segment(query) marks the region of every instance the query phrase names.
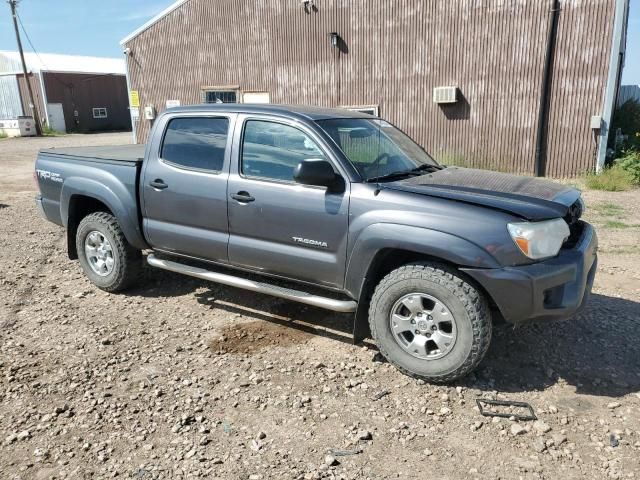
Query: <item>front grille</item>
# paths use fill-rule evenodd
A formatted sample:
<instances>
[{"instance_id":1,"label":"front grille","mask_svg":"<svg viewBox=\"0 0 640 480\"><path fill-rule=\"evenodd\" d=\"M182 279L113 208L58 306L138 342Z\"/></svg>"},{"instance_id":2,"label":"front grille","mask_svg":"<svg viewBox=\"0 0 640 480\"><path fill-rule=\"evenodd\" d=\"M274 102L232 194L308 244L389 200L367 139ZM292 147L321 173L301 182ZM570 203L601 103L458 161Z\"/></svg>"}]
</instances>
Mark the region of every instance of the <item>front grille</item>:
<instances>
[{"instance_id":1,"label":"front grille","mask_svg":"<svg viewBox=\"0 0 640 480\"><path fill-rule=\"evenodd\" d=\"M580 219L583 212L583 202L579 199L573 204L572 204L564 218L569 227L570 233L569 237L564 243L562 248L569 249L574 247L580 239L584 228L584 224Z\"/></svg>"}]
</instances>

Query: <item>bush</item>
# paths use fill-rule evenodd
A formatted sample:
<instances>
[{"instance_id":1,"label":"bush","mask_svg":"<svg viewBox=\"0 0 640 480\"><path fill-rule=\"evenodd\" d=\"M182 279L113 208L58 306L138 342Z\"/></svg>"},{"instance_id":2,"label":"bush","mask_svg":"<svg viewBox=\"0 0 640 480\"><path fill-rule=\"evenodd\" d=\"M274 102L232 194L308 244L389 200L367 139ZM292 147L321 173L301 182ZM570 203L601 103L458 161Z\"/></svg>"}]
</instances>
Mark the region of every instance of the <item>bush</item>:
<instances>
[{"instance_id":1,"label":"bush","mask_svg":"<svg viewBox=\"0 0 640 480\"><path fill-rule=\"evenodd\" d=\"M588 173L585 179L585 183L588 188L596 190L615 191L622 191L629 190L633 185L633 179L631 175L619 165L615 165L605 169L599 173Z\"/></svg>"},{"instance_id":2,"label":"bush","mask_svg":"<svg viewBox=\"0 0 640 480\"><path fill-rule=\"evenodd\" d=\"M616 165L625 171L631 176L632 180L635 184L640 185L640 151L636 150L624 151L621 158L616 161Z\"/></svg>"},{"instance_id":3,"label":"bush","mask_svg":"<svg viewBox=\"0 0 640 480\"><path fill-rule=\"evenodd\" d=\"M0 139L3 139L8 137L8 136L4 131L0 131Z\"/></svg>"}]
</instances>

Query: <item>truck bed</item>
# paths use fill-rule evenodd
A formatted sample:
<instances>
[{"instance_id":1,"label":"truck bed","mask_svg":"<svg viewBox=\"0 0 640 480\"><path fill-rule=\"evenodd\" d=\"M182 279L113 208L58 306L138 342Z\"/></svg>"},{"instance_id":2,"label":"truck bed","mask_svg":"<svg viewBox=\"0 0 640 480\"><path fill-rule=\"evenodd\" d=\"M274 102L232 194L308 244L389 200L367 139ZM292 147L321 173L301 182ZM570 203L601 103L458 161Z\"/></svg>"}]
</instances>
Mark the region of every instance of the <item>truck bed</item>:
<instances>
[{"instance_id":1,"label":"truck bed","mask_svg":"<svg viewBox=\"0 0 640 480\"><path fill-rule=\"evenodd\" d=\"M145 146L144 144L131 144L129 145L99 146L75 147L70 147L43 149L39 152L49 155L54 155L66 157L77 160L94 161L104 161L134 163L141 163L143 159Z\"/></svg>"}]
</instances>

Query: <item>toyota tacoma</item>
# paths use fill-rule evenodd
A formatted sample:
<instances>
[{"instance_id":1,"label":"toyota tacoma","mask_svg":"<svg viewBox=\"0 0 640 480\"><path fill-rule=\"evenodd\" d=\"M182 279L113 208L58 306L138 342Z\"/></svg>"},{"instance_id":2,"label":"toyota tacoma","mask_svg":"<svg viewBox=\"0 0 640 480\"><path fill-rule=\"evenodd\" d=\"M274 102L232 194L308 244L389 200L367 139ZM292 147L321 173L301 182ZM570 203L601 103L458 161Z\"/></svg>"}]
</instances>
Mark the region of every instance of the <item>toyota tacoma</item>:
<instances>
[{"instance_id":1,"label":"toyota tacoma","mask_svg":"<svg viewBox=\"0 0 640 480\"><path fill-rule=\"evenodd\" d=\"M155 120L146 145L40 150L34 169L39 191L35 201L43 217L66 228L69 258L78 260L89 281L107 292L120 291L136 283L144 256L150 266L340 312L352 312L354 342L370 335L388 361L407 374L433 382L449 382L474 370L489 348L493 319L499 318L517 326L529 321L550 321L571 318L587 301L596 271L597 238L594 229L580 218L584 208L579 191L569 186L529 177L440 165L408 136L381 118L347 110L297 106L224 104L180 107L167 110Z\"/></svg>"}]
</instances>

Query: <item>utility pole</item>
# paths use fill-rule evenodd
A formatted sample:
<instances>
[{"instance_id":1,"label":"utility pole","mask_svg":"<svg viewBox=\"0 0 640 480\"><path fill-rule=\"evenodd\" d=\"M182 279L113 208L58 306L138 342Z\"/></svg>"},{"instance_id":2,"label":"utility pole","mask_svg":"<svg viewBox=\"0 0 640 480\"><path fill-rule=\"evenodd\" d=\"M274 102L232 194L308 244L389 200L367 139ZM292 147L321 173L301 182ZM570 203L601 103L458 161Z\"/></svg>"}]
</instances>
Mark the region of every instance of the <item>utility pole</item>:
<instances>
[{"instance_id":1,"label":"utility pole","mask_svg":"<svg viewBox=\"0 0 640 480\"><path fill-rule=\"evenodd\" d=\"M33 91L28 73L23 51L23 49L19 32L17 19L16 8L18 0L7 0L10 6L12 15L16 38L21 60L25 82L27 86L32 116L35 124L37 137L42 135L42 130L38 113L34 98Z\"/></svg>"}]
</instances>

